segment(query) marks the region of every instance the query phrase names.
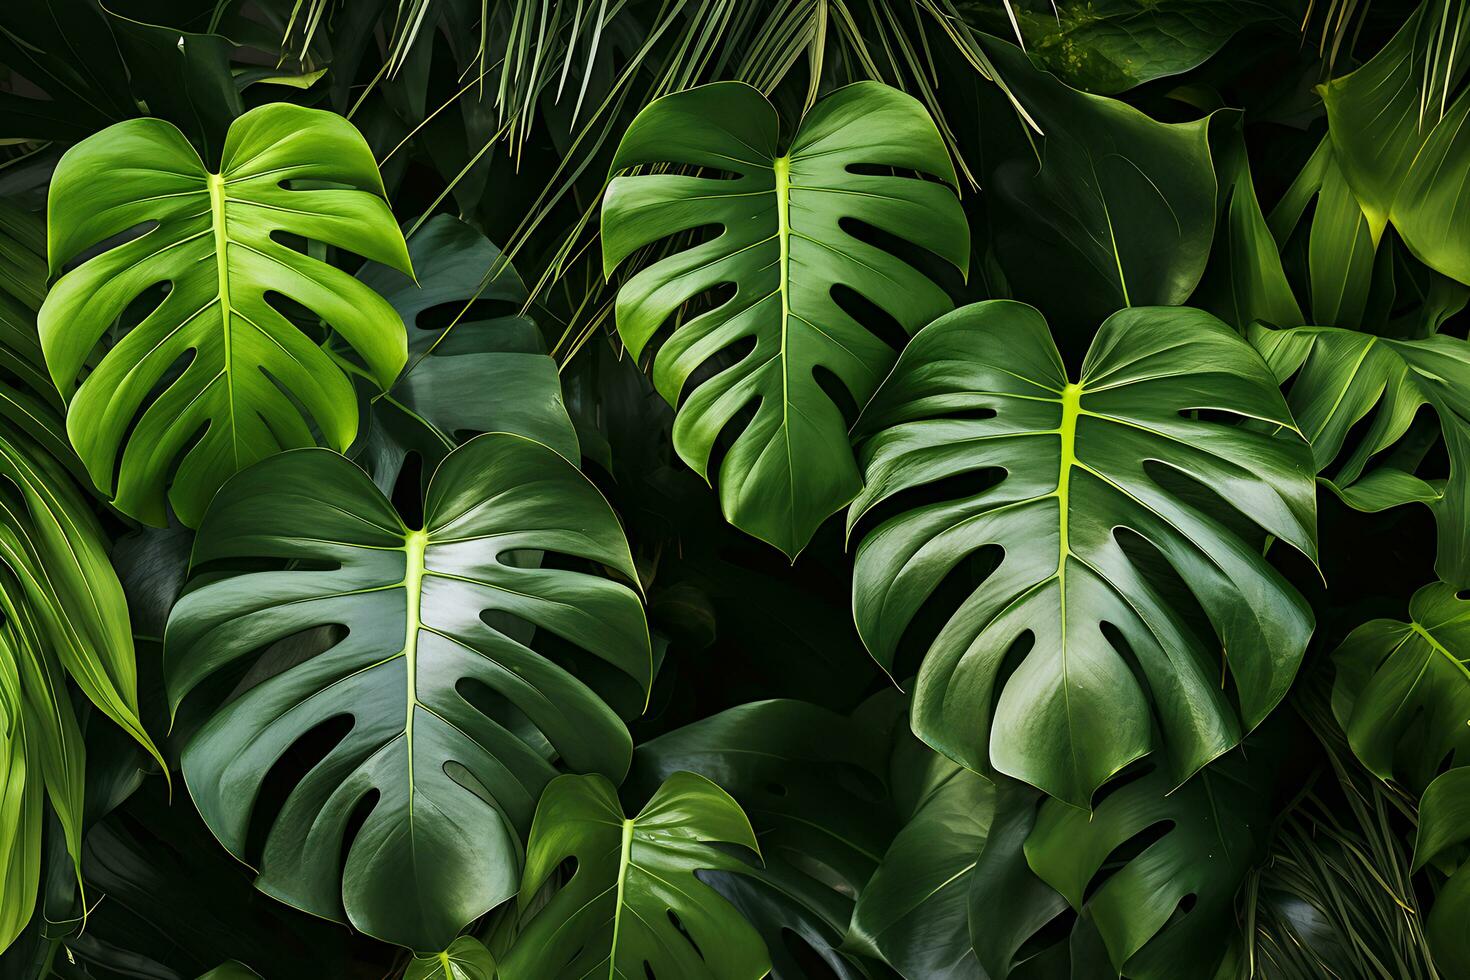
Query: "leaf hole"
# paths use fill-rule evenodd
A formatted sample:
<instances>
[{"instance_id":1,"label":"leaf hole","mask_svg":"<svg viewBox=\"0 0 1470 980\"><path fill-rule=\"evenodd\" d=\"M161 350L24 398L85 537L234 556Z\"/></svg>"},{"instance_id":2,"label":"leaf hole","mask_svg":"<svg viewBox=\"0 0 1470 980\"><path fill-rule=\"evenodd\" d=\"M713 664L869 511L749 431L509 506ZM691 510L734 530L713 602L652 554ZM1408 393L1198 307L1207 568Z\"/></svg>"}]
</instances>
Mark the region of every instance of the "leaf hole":
<instances>
[{"instance_id":1,"label":"leaf hole","mask_svg":"<svg viewBox=\"0 0 1470 980\"><path fill-rule=\"evenodd\" d=\"M835 283L830 289L830 295L833 301L841 310L887 345L897 355L906 345L911 334L898 319L855 289L843 283Z\"/></svg>"},{"instance_id":2,"label":"leaf hole","mask_svg":"<svg viewBox=\"0 0 1470 980\"><path fill-rule=\"evenodd\" d=\"M269 833L281 809L298 784L335 749L352 732L355 722L351 715L344 713L323 720L302 734L270 767L259 787L251 812L244 857L248 864L259 867Z\"/></svg>"},{"instance_id":3,"label":"leaf hole","mask_svg":"<svg viewBox=\"0 0 1470 980\"><path fill-rule=\"evenodd\" d=\"M1113 849L1089 882L1084 895L1084 903L1090 900L1107 882L1116 873L1170 833L1175 827L1174 819L1161 819L1147 826Z\"/></svg>"}]
</instances>

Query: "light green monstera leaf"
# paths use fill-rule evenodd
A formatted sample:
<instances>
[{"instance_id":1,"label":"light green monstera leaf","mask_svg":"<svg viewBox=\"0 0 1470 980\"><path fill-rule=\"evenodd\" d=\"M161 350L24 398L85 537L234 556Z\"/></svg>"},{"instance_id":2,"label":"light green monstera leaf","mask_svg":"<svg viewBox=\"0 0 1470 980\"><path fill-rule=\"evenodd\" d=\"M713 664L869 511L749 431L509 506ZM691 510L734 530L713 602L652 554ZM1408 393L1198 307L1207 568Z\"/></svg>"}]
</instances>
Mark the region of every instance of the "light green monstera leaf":
<instances>
[{"instance_id":1,"label":"light green monstera leaf","mask_svg":"<svg viewBox=\"0 0 1470 980\"><path fill-rule=\"evenodd\" d=\"M165 670L172 706L231 666L253 663L267 678L219 706L183 749L183 771L194 800L213 832L233 854L243 857L261 786L291 748L325 723L350 718L353 723L322 761L297 781L271 824L256 886L293 906L351 923L363 932L425 952L444 950L467 923L516 893L522 847L539 795L561 766L621 780L631 760L631 738L619 717L587 684L519 638L527 624L570 644L647 690L651 671L650 643L640 600L634 589L583 570L524 566L515 555L539 551L603 565L635 581L630 552L616 517L596 488L556 451L518 435L494 433L477 437L444 459L426 492L423 529L408 528L364 472L330 450L308 449L279 454L237 475L221 490L199 530L194 564L292 562L280 571L249 571L214 579L182 597L171 614L165 639ZM276 641L319 627L345 627L346 635L317 655L272 669L261 651ZM367 814L353 837L345 836L359 810Z\"/></svg>"},{"instance_id":2,"label":"light green monstera leaf","mask_svg":"<svg viewBox=\"0 0 1470 980\"><path fill-rule=\"evenodd\" d=\"M640 112L621 142L611 168L614 172L638 165L677 164L734 175L657 173L616 177L608 188L602 211L603 259L608 275L639 249L680 233L718 225L720 234L655 262L626 280L618 294L615 317L624 343L636 358L672 315L679 321L653 362L654 381L662 396L680 408L674 426L675 449L705 479L718 443L731 440L718 472L718 487L724 514L738 527L795 557L824 520L852 499L862 484L847 438L848 421L828 389L839 386L861 407L894 362L895 349L840 304L834 290L848 289L885 312L911 333L953 305L943 289L904 259L854 233L856 224L870 226L940 256L962 270L967 266L970 235L953 187L956 177L941 137L923 107L910 96L876 82L850 84L821 101L805 116L785 153L778 151L779 116L755 88L724 81L661 98ZM685 304L729 284L734 294L686 319ZM892 172L913 170L943 182Z\"/></svg>"},{"instance_id":3,"label":"light green monstera leaf","mask_svg":"<svg viewBox=\"0 0 1470 980\"><path fill-rule=\"evenodd\" d=\"M1186 308L1132 308L1105 320L1075 382L1069 379L1041 314L1017 302L995 301L964 307L933 323L914 338L854 429L868 484L849 511L850 528L880 504L891 514L863 538L856 557L853 591L856 622L867 647L886 669L918 609L961 562L970 561L973 591L949 616L923 659L914 693L911 724L922 739L972 769L1004 771L1076 806L1087 806L1095 789L1132 761L1159 750L1164 773L1177 784L1232 747L1280 701L1295 675L1314 621L1307 603L1261 554L1266 533L1314 558L1315 498L1310 454L1266 365L1243 339L1211 315Z\"/></svg>"},{"instance_id":4,"label":"light green monstera leaf","mask_svg":"<svg viewBox=\"0 0 1470 980\"><path fill-rule=\"evenodd\" d=\"M613 785L598 775L560 777L547 788L537 808L519 902L523 915L566 860L576 860L572 875L523 926L515 946L501 964L501 980L560 980L567 977L595 977L621 980L760 980L771 968L761 935L716 890L696 877L700 870L742 871L750 867L715 844L734 845L759 853L754 832L739 805L715 783L693 772L672 773L637 816L626 818Z\"/></svg>"},{"instance_id":5,"label":"light green monstera leaf","mask_svg":"<svg viewBox=\"0 0 1470 980\"><path fill-rule=\"evenodd\" d=\"M383 197L383 187L369 146L350 122L333 113L273 103L240 116L228 131L220 173L211 173L176 127L159 119L135 119L114 125L69 149L56 168L49 195L49 261L53 277L98 245L136 229L142 233L81 262L57 280L39 314L41 341L52 378L68 401L67 432L96 484L125 513L157 526L166 523L168 501L183 522L196 527L213 493L235 472L280 450L322 444L345 451L357 432L357 407L349 378L302 328L286 316L279 296L299 303L346 341L381 388L393 383L407 356L404 326L391 305L350 275L285 243L296 238L333 245L408 273L410 266L404 240ZM94 362L94 351L125 311L142 317Z\"/></svg>"}]
</instances>

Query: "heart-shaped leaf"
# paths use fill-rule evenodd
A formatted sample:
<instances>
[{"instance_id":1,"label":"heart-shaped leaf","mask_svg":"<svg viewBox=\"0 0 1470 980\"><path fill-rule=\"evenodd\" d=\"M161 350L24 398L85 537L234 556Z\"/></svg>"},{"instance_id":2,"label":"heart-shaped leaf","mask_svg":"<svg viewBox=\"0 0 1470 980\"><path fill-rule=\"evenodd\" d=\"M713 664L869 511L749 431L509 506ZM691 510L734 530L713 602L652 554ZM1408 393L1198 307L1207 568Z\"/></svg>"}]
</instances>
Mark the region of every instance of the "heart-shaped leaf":
<instances>
[{"instance_id":1,"label":"heart-shaped leaf","mask_svg":"<svg viewBox=\"0 0 1470 980\"><path fill-rule=\"evenodd\" d=\"M597 976L617 980L756 980L768 973L771 964L759 934L712 888L698 879L697 872L707 870L743 871L748 865L714 844L736 845L759 853L754 833L739 805L718 786L696 773L678 772L668 778L635 818L626 818L613 785L599 775L560 777L547 787L537 808L519 901L523 913L566 860L576 861L571 876L526 924L500 969L504 980L545 980Z\"/></svg>"},{"instance_id":2,"label":"heart-shaped leaf","mask_svg":"<svg viewBox=\"0 0 1470 980\"><path fill-rule=\"evenodd\" d=\"M230 666L253 663L268 644L316 627L344 627L347 634L323 652L280 670L220 706L184 749L183 772L202 815L227 848L242 858L261 786L291 747L333 720L351 719L321 763L302 776L275 817L259 865L261 890L318 915L347 920L363 932L426 952L444 949L465 924L516 892L522 844L541 790L556 774L553 763L621 779L630 761L631 740L621 720L586 684L512 635L528 624L577 647L648 689L652 655L639 597L630 588L582 571L518 566L514 552L545 552L605 565L634 580L632 559L616 517L598 491L559 453L519 436L498 433L477 437L447 457L429 485L423 529L409 529L363 471L336 453L314 448L279 454L239 474L222 489L200 529L194 563L301 562L281 571L249 571L210 582L181 598L171 616L165 640L165 668L172 705ZM343 837L361 811L366 815L354 837Z\"/></svg>"},{"instance_id":3,"label":"heart-shaped leaf","mask_svg":"<svg viewBox=\"0 0 1470 980\"><path fill-rule=\"evenodd\" d=\"M281 296L301 304L341 336L380 387L391 385L405 362L406 342L401 321L385 300L343 271L283 243L293 237L334 245L409 273L405 242L388 208L371 150L350 122L332 113L282 103L267 105L241 116L228 130L220 172L212 174L176 127L156 118L121 122L72 147L57 165L49 191L49 260L53 276L101 242L141 229L141 233L82 262L57 280L39 314L41 340L52 378L68 401L67 431L94 481L128 515L161 527L166 521L165 491L181 521L196 527L212 495L234 472L283 449L321 443L345 451L357 433L357 406L347 374L282 310ZM83 369L119 316L141 304L141 319L105 352L89 374Z\"/></svg>"},{"instance_id":4,"label":"heart-shaped leaf","mask_svg":"<svg viewBox=\"0 0 1470 980\"><path fill-rule=\"evenodd\" d=\"M670 317L708 291L733 283L734 295L679 323L654 360L654 380L661 394L680 409L673 431L679 456L708 480L711 457L722 436L732 440L717 475L722 507L730 522L795 557L825 519L852 499L862 485L847 438L847 421L825 386L839 386L861 407L893 362L894 349L837 302L836 287L852 290L912 332L952 305L944 290L908 262L854 234L859 223L915 244L965 269L970 241L962 209L951 188L957 180L941 137L919 102L878 82L861 82L840 89L808 111L785 153L778 152L779 117L756 88L723 81L653 101L631 124L613 160L612 171L648 164L680 164L734 176L651 174L617 177L609 185L602 212L603 264L608 275L638 249L682 232L718 225L719 235L660 260L631 277L619 290L616 312L619 334L635 358ZM883 172L887 168L917 171L941 182Z\"/></svg>"},{"instance_id":5,"label":"heart-shaped leaf","mask_svg":"<svg viewBox=\"0 0 1470 980\"><path fill-rule=\"evenodd\" d=\"M1042 316L1018 302L994 301L961 308L916 335L855 427L868 484L849 512L850 528L880 504L898 511L865 536L857 553L853 588L855 616L864 641L885 668L919 608L961 561L976 557L970 592L938 633L919 671L912 712L914 732L938 749L977 771L993 767L1084 808L1096 788L1134 760L1158 749L1176 785L1239 742L1282 698L1294 677L1314 621L1305 601L1261 554L1265 532L1314 557L1315 500L1309 452L1266 365L1244 340L1211 315L1191 309L1135 308L1117 313L1102 324L1076 382L1070 381ZM907 491L922 489L934 503L906 504Z\"/></svg>"},{"instance_id":6,"label":"heart-shaped leaf","mask_svg":"<svg viewBox=\"0 0 1470 980\"><path fill-rule=\"evenodd\" d=\"M1470 343L1444 334L1417 340L1398 340L1346 329L1309 327L1277 331L1255 325L1248 336L1283 383L1292 378L1287 398L1298 426L1311 443L1315 465L1329 487L1355 508L1371 512L1414 501L1431 505L1439 528L1435 569L1446 582L1470 586ZM1433 442L1408 435L1420 408L1433 408L1450 465L1448 480L1431 483L1414 475ZM1354 445L1347 445L1352 428L1371 416L1370 425Z\"/></svg>"}]
</instances>

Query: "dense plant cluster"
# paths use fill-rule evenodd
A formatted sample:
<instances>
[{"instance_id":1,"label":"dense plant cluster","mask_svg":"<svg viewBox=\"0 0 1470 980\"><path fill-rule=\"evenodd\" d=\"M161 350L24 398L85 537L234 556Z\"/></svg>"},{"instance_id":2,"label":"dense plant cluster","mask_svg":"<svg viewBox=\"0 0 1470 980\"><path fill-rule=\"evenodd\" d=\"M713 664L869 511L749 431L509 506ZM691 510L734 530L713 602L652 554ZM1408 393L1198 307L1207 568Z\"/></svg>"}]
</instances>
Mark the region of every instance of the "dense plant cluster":
<instances>
[{"instance_id":1,"label":"dense plant cluster","mask_svg":"<svg viewBox=\"0 0 1470 980\"><path fill-rule=\"evenodd\" d=\"M1470 976L1470 505L1470 4L1460 0L16 0L0 5L0 977L825 980L1455 978Z\"/></svg>"}]
</instances>

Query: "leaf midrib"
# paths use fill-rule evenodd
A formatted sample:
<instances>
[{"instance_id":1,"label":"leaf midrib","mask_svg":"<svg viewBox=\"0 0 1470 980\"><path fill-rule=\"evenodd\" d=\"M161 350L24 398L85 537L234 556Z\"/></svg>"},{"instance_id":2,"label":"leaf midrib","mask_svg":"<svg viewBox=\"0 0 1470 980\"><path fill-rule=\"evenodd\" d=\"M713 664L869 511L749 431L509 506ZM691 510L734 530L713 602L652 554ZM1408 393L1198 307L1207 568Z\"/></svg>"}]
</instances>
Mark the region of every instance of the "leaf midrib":
<instances>
[{"instance_id":1,"label":"leaf midrib","mask_svg":"<svg viewBox=\"0 0 1470 980\"><path fill-rule=\"evenodd\" d=\"M238 433L235 415L235 399L232 370L232 323L233 307L230 297L225 206L225 181L222 174L207 173L206 177L211 207L211 220L214 239L217 280L217 295L220 306L223 363L221 373L225 380L232 455L236 471L240 468Z\"/></svg>"},{"instance_id":2,"label":"leaf midrib","mask_svg":"<svg viewBox=\"0 0 1470 980\"><path fill-rule=\"evenodd\" d=\"M779 345L781 368L782 436L786 447L788 480L793 504L796 498L795 473L790 422L790 404L788 339L790 317L789 274L790 242L791 234L789 208L790 174L790 156L780 156L772 160L773 179L778 223L777 235L779 248L779 287L781 310L780 341ZM799 540L794 506L786 508L792 543Z\"/></svg>"}]
</instances>

